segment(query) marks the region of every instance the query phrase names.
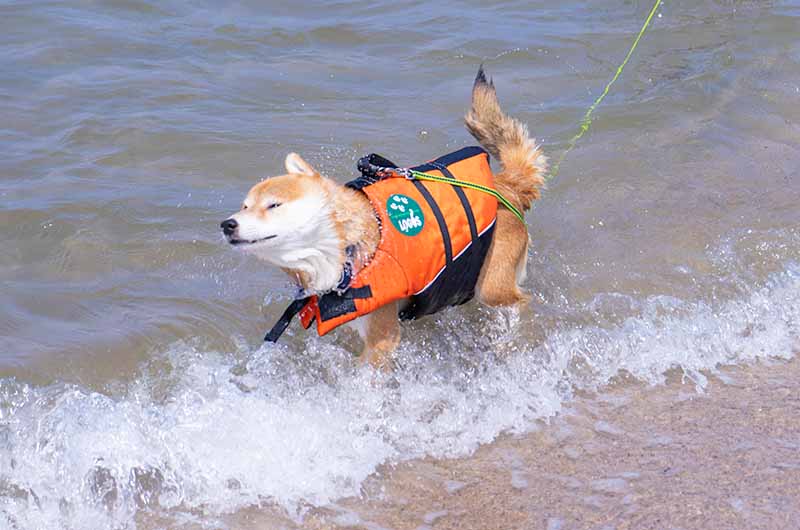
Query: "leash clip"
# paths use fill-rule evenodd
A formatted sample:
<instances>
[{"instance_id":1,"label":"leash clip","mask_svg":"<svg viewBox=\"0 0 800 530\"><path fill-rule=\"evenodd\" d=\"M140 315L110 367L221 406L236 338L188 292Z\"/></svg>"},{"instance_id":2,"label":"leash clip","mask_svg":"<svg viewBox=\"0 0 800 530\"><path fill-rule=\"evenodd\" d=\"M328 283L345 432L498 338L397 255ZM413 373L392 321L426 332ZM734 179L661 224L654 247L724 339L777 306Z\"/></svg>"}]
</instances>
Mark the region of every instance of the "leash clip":
<instances>
[{"instance_id":1,"label":"leash clip","mask_svg":"<svg viewBox=\"0 0 800 530\"><path fill-rule=\"evenodd\" d=\"M407 180L415 180L416 178L411 170L407 168L398 168L393 170L394 171L399 175L406 179Z\"/></svg>"}]
</instances>

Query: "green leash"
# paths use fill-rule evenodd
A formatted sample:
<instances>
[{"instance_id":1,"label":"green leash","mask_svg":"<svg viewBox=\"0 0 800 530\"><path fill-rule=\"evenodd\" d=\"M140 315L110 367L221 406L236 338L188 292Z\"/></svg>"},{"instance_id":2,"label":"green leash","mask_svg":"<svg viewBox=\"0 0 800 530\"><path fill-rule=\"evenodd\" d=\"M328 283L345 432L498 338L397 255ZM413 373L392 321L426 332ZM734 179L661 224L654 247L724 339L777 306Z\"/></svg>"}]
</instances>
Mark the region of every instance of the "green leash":
<instances>
[{"instance_id":1,"label":"green leash","mask_svg":"<svg viewBox=\"0 0 800 530\"><path fill-rule=\"evenodd\" d=\"M592 114L609 92L611 87L621 75L624 68L628 62L650 24L658 8L662 4L662 0L656 0L645 21L624 59L617 69L615 74L605 87L603 91L586 112L581 121L579 132L571 139L566 150L562 154L547 177L549 180L558 174L561 163L581 138L590 128ZM397 174L406 178L449 184L484 192L496 198L499 202L513 213L524 224L525 220L522 212L514 206L501 194L492 188L469 182L437 176L415 170L394 168L378 168L384 171Z\"/></svg>"},{"instance_id":2,"label":"green leash","mask_svg":"<svg viewBox=\"0 0 800 530\"><path fill-rule=\"evenodd\" d=\"M408 170L408 175L415 179L450 184L483 192L493 196L508 209L525 224L524 214L515 207L501 194L494 189L482 185L460 180L437 176L414 170Z\"/></svg>"},{"instance_id":3,"label":"green leash","mask_svg":"<svg viewBox=\"0 0 800 530\"><path fill-rule=\"evenodd\" d=\"M447 184L475 190L491 195L512 212L521 222L525 223L524 215L501 194L493 188L470 182L442 176L438 176L408 168L399 168L383 157L373 154L359 160L358 168L364 176L376 177L380 179L389 176L404 178L408 180L419 180ZM377 163L373 162L371 158L378 158Z\"/></svg>"},{"instance_id":4,"label":"green leash","mask_svg":"<svg viewBox=\"0 0 800 530\"><path fill-rule=\"evenodd\" d=\"M622 72L641 40L658 8L662 4L662 0L656 0L645 21L642 27L623 61L618 67L614 76L605 87L602 93L593 103L586 112L581 121L579 132L571 139L566 149L561 155L548 176L548 180L557 176L562 162L575 146L582 136L589 130L591 122L591 117L593 112L609 92L610 88L620 76Z\"/></svg>"},{"instance_id":5,"label":"green leash","mask_svg":"<svg viewBox=\"0 0 800 530\"><path fill-rule=\"evenodd\" d=\"M580 123L580 130L575 134L547 177L548 181L558 175L561 164L569 153L573 150L577 143L589 129L592 121L592 114L609 92L612 86L621 75L649 26L663 0L656 0L625 57L612 78L607 84L600 95L587 110ZM496 190L488 187L468 182L440 177L426 173L413 170L400 171L408 178L412 178L455 185L480 191L492 195L525 224L524 215Z\"/></svg>"}]
</instances>

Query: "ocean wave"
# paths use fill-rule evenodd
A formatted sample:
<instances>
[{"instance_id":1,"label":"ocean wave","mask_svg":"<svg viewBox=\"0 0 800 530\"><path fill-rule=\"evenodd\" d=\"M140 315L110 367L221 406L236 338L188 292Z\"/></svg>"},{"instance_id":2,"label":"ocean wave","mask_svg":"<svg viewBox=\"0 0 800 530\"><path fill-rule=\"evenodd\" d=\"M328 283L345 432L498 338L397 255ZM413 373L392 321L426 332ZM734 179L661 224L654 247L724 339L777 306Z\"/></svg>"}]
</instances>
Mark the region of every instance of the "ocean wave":
<instances>
[{"instance_id":1,"label":"ocean wave","mask_svg":"<svg viewBox=\"0 0 800 530\"><path fill-rule=\"evenodd\" d=\"M421 457L445 458L466 455L503 433L524 432L559 411L576 390L598 390L623 371L652 385L662 381L667 370L678 369L701 390L717 366L774 358L789 358L800 349L800 266L793 262L744 294L716 304L656 295L624 305L637 308L634 315L606 325L576 325L549 333L543 341L524 341L517 334L521 324L508 312L483 313L484 328L458 334L472 336L455 344L462 349L455 354L437 354L438 345L423 334L408 340L399 357L401 368L391 375L355 367L349 352L325 339L307 338L302 353L281 345L265 345L257 351L212 352L182 342L154 355L134 382L119 390L101 394L76 385L33 386L10 378L0 382L0 516L12 528L135 528L137 513L154 511L170 517L216 516L254 505L276 505L291 515L359 493L363 481L383 465ZM593 313L622 296L604 293L581 309Z\"/></svg>"}]
</instances>

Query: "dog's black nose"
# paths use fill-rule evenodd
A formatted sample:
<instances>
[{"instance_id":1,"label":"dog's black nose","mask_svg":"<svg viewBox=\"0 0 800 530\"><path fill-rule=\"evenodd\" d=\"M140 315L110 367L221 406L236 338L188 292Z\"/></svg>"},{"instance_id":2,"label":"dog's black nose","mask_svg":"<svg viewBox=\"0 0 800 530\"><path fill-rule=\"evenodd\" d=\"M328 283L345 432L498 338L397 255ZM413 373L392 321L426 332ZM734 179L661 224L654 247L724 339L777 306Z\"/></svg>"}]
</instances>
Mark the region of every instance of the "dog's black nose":
<instances>
[{"instance_id":1,"label":"dog's black nose","mask_svg":"<svg viewBox=\"0 0 800 530\"><path fill-rule=\"evenodd\" d=\"M238 226L237 220L231 218L223 221L220 225L223 230L223 233L228 236L232 235Z\"/></svg>"}]
</instances>

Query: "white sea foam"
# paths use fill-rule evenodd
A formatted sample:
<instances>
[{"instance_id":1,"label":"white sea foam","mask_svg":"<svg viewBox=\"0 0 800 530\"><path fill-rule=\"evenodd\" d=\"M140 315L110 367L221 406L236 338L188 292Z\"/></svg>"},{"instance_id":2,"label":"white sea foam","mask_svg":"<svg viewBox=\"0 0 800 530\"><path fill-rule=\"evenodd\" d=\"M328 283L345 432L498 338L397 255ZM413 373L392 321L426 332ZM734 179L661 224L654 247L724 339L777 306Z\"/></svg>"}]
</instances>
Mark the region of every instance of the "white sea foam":
<instances>
[{"instance_id":1,"label":"white sea foam","mask_svg":"<svg viewBox=\"0 0 800 530\"><path fill-rule=\"evenodd\" d=\"M472 351L459 356L422 355L431 344L409 338L401 369L391 376L354 368L347 352L326 340L308 339L304 353L292 352L285 346L265 346L257 352L209 352L181 343L158 355L122 393L98 394L78 386L54 385L42 389L12 380L0 381L0 528L134 528L136 511L147 509L173 517L188 516L214 517L246 506L274 503L292 514L360 492L361 485L380 465L423 456L446 457L465 455L502 433L530 430L536 420L556 414L575 388L600 388L622 369L652 384L662 380L667 369L679 368L702 389L707 371L719 365L770 357L790 358L800 347L800 266L790 265L744 295L715 305L658 297L638 301L641 312L614 325L577 327L551 332L543 342L519 347L502 359Z\"/></svg>"}]
</instances>

